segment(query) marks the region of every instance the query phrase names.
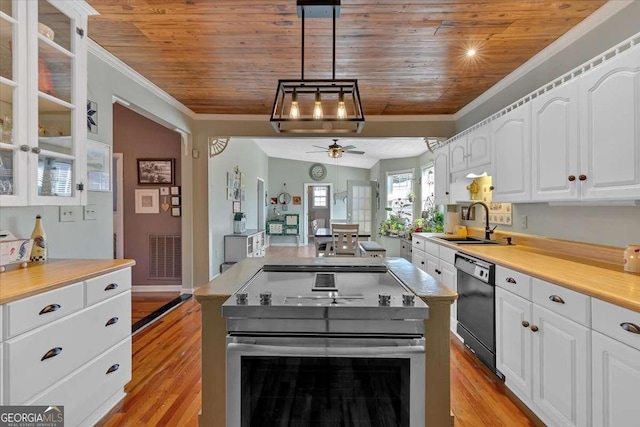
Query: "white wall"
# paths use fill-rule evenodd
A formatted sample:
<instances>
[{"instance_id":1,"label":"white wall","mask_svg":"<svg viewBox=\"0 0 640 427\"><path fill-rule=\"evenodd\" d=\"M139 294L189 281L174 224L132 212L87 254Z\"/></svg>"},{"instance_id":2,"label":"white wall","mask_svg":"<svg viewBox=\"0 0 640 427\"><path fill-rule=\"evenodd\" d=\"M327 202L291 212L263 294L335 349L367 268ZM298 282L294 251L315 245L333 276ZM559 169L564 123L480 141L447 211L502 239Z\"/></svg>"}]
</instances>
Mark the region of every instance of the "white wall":
<instances>
[{"instance_id":1,"label":"white wall","mask_svg":"<svg viewBox=\"0 0 640 427\"><path fill-rule=\"evenodd\" d=\"M244 175L246 181L245 188L245 201L241 203L241 211L246 214L246 229L260 229L265 227L257 225L257 213L258 203L264 203L264 195L258 201L257 192L257 178L262 178L267 186L268 174L268 157L252 142L248 140L240 140L231 138L227 147L222 153L208 160L208 183L209 263L209 280L220 272L220 265L224 260L224 236L233 233L233 222L232 201L228 200L226 187L227 177L227 172L233 172L236 165ZM205 202L197 201L198 205Z\"/></svg>"}]
</instances>

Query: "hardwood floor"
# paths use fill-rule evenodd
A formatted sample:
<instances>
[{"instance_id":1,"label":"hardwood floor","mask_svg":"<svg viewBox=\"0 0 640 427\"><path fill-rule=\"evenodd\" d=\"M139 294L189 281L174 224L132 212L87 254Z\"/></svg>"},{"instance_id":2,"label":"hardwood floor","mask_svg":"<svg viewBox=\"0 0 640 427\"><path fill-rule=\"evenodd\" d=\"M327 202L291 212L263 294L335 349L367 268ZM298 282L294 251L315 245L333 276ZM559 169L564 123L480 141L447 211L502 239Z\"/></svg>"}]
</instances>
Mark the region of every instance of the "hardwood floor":
<instances>
[{"instance_id":1,"label":"hardwood floor","mask_svg":"<svg viewBox=\"0 0 640 427\"><path fill-rule=\"evenodd\" d=\"M134 336L133 341L133 374L131 382L126 386L127 397L114 408L98 425L103 426L197 426L201 402L201 324L200 305L196 300L190 299ZM486 369L455 337L451 338L451 365L452 409L456 416L455 427L474 427L482 425L497 426L532 426L536 424L509 399L501 381ZM315 251L313 246L299 248L291 247L270 247L266 256L309 256Z\"/></svg>"},{"instance_id":2,"label":"hardwood floor","mask_svg":"<svg viewBox=\"0 0 640 427\"><path fill-rule=\"evenodd\" d=\"M132 324L134 324L174 299L180 296L180 292L132 292Z\"/></svg>"}]
</instances>

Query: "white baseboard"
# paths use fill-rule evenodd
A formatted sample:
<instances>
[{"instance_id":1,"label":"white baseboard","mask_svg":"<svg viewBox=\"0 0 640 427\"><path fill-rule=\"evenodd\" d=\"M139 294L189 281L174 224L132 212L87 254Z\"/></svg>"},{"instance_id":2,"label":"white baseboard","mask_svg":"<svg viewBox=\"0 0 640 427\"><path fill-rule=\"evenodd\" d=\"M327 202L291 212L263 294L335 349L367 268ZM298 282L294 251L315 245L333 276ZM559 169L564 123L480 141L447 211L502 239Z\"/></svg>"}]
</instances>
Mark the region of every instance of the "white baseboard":
<instances>
[{"instance_id":1,"label":"white baseboard","mask_svg":"<svg viewBox=\"0 0 640 427\"><path fill-rule=\"evenodd\" d=\"M278 246L285 247L283 246L290 247L296 247L300 246L298 244L294 242L288 243L275 243L271 242L270 245L271 246Z\"/></svg>"},{"instance_id":2,"label":"white baseboard","mask_svg":"<svg viewBox=\"0 0 640 427\"><path fill-rule=\"evenodd\" d=\"M182 285L154 285L150 286L138 285L134 285L132 288L132 292L175 292L184 293Z\"/></svg>"}]
</instances>

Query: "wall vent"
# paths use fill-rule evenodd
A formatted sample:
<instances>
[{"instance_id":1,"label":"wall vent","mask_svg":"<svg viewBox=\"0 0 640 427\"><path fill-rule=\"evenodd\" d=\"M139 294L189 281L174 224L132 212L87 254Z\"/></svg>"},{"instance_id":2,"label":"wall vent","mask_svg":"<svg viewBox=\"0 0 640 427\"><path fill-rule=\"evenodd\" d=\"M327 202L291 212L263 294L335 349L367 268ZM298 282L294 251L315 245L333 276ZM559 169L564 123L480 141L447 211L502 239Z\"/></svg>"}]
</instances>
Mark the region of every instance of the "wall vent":
<instances>
[{"instance_id":1,"label":"wall vent","mask_svg":"<svg viewBox=\"0 0 640 427\"><path fill-rule=\"evenodd\" d=\"M181 279L182 275L182 266L181 235L149 235L149 268L148 279Z\"/></svg>"}]
</instances>

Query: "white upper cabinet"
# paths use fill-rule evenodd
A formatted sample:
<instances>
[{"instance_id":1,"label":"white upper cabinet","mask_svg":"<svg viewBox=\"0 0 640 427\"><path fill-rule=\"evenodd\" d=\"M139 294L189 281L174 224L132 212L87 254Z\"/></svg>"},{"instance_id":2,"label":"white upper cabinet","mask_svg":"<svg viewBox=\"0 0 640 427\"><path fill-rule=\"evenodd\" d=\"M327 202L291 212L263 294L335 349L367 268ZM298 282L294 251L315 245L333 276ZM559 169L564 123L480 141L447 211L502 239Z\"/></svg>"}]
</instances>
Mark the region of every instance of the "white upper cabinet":
<instances>
[{"instance_id":1,"label":"white upper cabinet","mask_svg":"<svg viewBox=\"0 0 640 427\"><path fill-rule=\"evenodd\" d=\"M442 146L434 151L434 183L435 187L434 194L434 201L436 205L445 204L450 203L449 196L450 180L449 163L448 159L449 155L449 145Z\"/></svg>"},{"instance_id":2,"label":"white upper cabinet","mask_svg":"<svg viewBox=\"0 0 640 427\"><path fill-rule=\"evenodd\" d=\"M450 172L453 173L487 165L491 163L490 124L485 124L473 130L466 135L454 140L450 144Z\"/></svg>"},{"instance_id":3,"label":"white upper cabinet","mask_svg":"<svg viewBox=\"0 0 640 427\"><path fill-rule=\"evenodd\" d=\"M87 7L84 3L50 0L2 2L1 18L3 29L0 36L4 46L5 38L10 38L13 47L8 53L3 49L0 70L0 118L13 114L13 128L8 138L4 118L0 155L2 166L0 170L0 202L4 205L74 205L87 203L84 188L86 169L86 49ZM11 55L8 65L4 55ZM6 23L10 31L4 31Z\"/></svg>"},{"instance_id":4,"label":"white upper cabinet","mask_svg":"<svg viewBox=\"0 0 640 427\"><path fill-rule=\"evenodd\" d=\"M576 200L579 195L579 177L578 146L579 131L578 122L578 81L574 79L539 96L532 101L532 201Z\"/></svg>"},{"instance_id":5,"label":"white upper cabinet","mask_svg":"<svg viewBox=\"0 0 640 427\"><path fill-rule=\"evenodd\" d=\"M530 201L531 197L530 185L531 181L530 173L531 165L530 157L531 145L531 103L524 103L492 121L491 141L493 145L492 150L492 166L493 170L492 181L493 186L492 201L497 202L523 202Z\"/></svg>"},{"instance_id":6,"label":"white upper cabinet","mask_svg":"<svg viewBox=\"0 0 640 427\"><path fill-rule=\"evenodd\" d=\"M582 190L582 200L631 199L640 199L640 46L636 45L579 76L580 96L581 147L579 180Z\"/></svg>"}]
</instances>

